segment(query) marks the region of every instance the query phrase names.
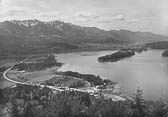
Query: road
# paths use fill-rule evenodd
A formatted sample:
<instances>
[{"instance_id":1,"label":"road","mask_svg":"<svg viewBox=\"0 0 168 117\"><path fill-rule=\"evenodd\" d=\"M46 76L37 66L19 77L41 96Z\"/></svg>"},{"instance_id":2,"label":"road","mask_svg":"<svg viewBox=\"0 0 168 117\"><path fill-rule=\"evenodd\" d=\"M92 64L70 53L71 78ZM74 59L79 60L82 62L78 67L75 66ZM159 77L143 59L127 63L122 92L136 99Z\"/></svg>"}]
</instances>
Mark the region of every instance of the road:
<instances>
[{"instance_id":1,"label":"road","mask_svg":"<svg viewBox=\"0 0 168 117\"><path fill-rule=\"evenodd\" d=\"M21 82L13 80L9 78L8 79L7 72L8 72L14 67L11 67L9 68L3 73L3 77L7 80L13 83L17 84L30 85L34 86L47 87L51 89L52 90L61 91L65 91L63 89L57 88L53 86L46 85L42 85L36 84L35 83L31 84L26 82ZM86 92L86 91L74 88L65 88L65 90L70 90L73 91L71 90L75 91ZM64 87L63 86L63 88L64 88Z\"/></svg>"},{"instance_id":2,"label":"road","mask_svg":"<svg viewBox=\"0 0 168 117\"><path fill-rule=\"evenodd\" d=\"M20 84L27 84L25 83L13 80L7 77L6 73L7 75L7 71L8 72L13 68L12 67L8 68L3 74L3 77L7 80L13 83Z\"/></svg>"},{"instance_id":3,"label":"road","mask_svg":"<svg viewBox=\"0 0 168 117\"><path fill-rule=\"evenodd\" d=\"M9 78L8 79L7 73L14 67L12 66L9 68L5 71L4 71L3 75L4 79L5 79L13 83L17 84L30 85L34 86L47 87L52 90L58 91L61 92L66 90L69 91L69 90L72 91L86 92L89 93L90 92L91 94L92 91L93 94L94 90L91 91L91 92L86 90L77 89L75 88L61 87L58 88L54 86L45 85L41 85L33 83L23 82L16 81ZM114 98L115 94L113 97L111 97L113 101L121 101L125 100L125 99L119 96ZM21 61L20 63L24 61L25 60ZM65 89L60 89L63 88Z\"/></svg>"},{"instance_id":4,"label":"road","mask_svg":"<svg viewBox=\"0 0 168 117\"><path fill-rule=\"evenodd\" d=\"M13 83L18 84L28 85L32 85L35 86L36 85L37 86L37 84L32 84L25 82L26 83L17 81L11 79L7 77L7 72L8 72L13 68L11 67L9 68L3 73L3 77L7 80ZM53 90L59 91L63 91L63 90L52 86L44 85L38 85L38 86L42 87L46 87L45 86Z\"/></svg>"}]
</instances>

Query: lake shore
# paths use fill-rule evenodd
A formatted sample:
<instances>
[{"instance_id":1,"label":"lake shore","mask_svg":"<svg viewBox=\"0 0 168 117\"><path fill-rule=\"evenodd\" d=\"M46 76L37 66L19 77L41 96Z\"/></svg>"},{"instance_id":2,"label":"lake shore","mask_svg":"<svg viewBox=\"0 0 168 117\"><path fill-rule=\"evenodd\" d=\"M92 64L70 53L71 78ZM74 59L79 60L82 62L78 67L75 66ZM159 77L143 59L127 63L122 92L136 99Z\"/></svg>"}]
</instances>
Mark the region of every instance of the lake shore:
<instances>
[{"instance_id":1,"label":"lake shore","mask_svg":"<svg viewBox=\"0 0 168 117\"><path fill-rule=\"evenodd\" d=\"M125 101L126 99L122 97L119 96L120 92L119 90L119 92L115 92L116 91L115 85L118 85L116 84L114 85L112 81L109 80L106 80L107 85L104 85L103 81L99 77L89 74L86 76L85 74L81 74L83 78L84 77L87 77L87 79L89 75L89 77L97 78L95 80L95 82L99 83L93 87L91 87L91 82L89 82L94 80L95 79L90 78L90 80L88 80L88 83L86 82L87 84L89 83L88 87L86 84L85 88L78 88L78 86L76 90L76 88L70 88L69 86L69 90L75 90L83 92L86 92L97 97L104 95L106 98L110 98L115 101ZM5 78L9 81L18 84L16 83L23 84L29 84L30 81L30 85L36 85L41 86L41 82L43 86L43 82L46 81L47 81L47 79L45 77L40 83L38 78L38 81L34 81L34 77L35 79L34 74L31 80L30 77L27 76L26 80L25 77L23 74L26 73L27 75L27 72L25 71L19 71L17 70L22 68L18 68L14 66L12 67L11 67L4 72L3 74L4 78ZM30 62L29 58L27 59L25 59L17 65L22 64L25 62ZM59 89L58 87L51 86L47 84L45 84L47 87ZM99 93L101 90L102 88L103 92L99 95ZM55 70L57 71L58 69L60 67L57 67L57 69L54 69L55 72ZM76 77L75 79L77 80L81 78ZM42 73L39 73L35 75L35 76L39 76L37 75ZM40 78L44 76L44 74L41 76L40 74ZM107 88L108 93L105 91ZM96 80L100 79L99 80L101 81L96 81ZM52 77L50 76L48 80ZM39 72L41 72L41 71L42 70L38 71ZM42 71L43 74L44 72L45 71ZM50 70L53 69L52 67ZM49 71L49 69L46 70ZM37 71L33 71L36 72L38 72ZM79 72L78 75L80 75ZM63 76L64 75L60 76L63 77ZM114 92L116 93L114 95ZM43 56L42 58L44 59ZM34 62L34 57L33 60ZM14 69L12 68L14 67ZM33 73L32 71L31 73ZM28 80L29 78L29 82ZM62 90L61 88L60 90ZM112 82L112 85L111 83ZM64 87L65 89L65 86Z\"/></svg>"},{"instance_id":2,"label":"lake shore","mask_svg":"<svg viewBox=\"0 0 168 117\"><path fill-rule=\"evenodd\" d=\"M135 56L130 57L132 58L126 58L122 60L116 62L98 63L97 60L98 57L101 56L116 52L117 51L96 51L90 52L92 51L84 52L79 52L59 54L54 55L58 58L59 61L66 63L58 70L61 71L72 71L87 74L92 74L99 75L103 78L108 78L112 80L121 84L121 89L122 93L130 94L130 95L135 93L136 88L139 86L144 92L145 98L148 99L152 99L156 100L160 98L160 97L165 99L166 95L166 94L161 93L167 91L167 84L166 86L167 78L167 72L166 72L168 67L166 63L167 59L162 57L161 54L164 50L155 50L157 49L153 50L144 51L141 53L136 53ZM155 82L150 82L154 80L155 78Z\"/></svg>"},{"instance_id":3,"label":"lake shore","mask_svg":"<svg viewBox=\"0 0 168 117\"><path fill-rule=\"evenodd\" d=\"M98 56L107 54L112 52L114 51L92 51L82 52L66 53L56 54L57 59L65 64L60 69L60 70L77 71L81 73L89 73L102 76L102 78L109 78L113 81L115 81L121 83L121 89L122 93L131 94L133 94L137 87L138 86L140 86L144 91L145 97L153 99L152 98L154 97L153 95L157 92L158 93L156 97L155 95L155 100L156 98L159 99L162 95L163 97L162 91L163 91L167 90L163 87L167 87L166 86L164 79L166 77L166 73L164 74L159 72L162 69L162 73L164 71L163 68L165 69L166 65L165 63L164 67L160 67L160 61L161 61L165 62L166 58L162 58L161 55L162 51L160 50L148 50L150 51L139 53L137 53L134 57L125 59L114 63L108 63L98 64L96 60ZM123 69L127 68L124 72L128 71L126 64L131 65L131 67L128 73L125 73L125 76L120 76L123 77L123 80L115 76L114 77L114 73L118 73L112 69L117 68L118 68L121 63L122 63L121 67L123 66L122 70ZM148 77L146 82L144 79L145 84L144 85L136 83L139 78L146 77L142 74L138 73L140 72L144 72L144 70L147 71L152 70L152 73L156 75L152 76L154 75L146 73ZM153 83L155 84L150 83L148 79L154 78L158 76L159 73L160 73L161 83L162 87L160 87L160 83ZM151 87L155 87L156 92L154 93L155 92L149 91ZM139 76L137 75L133 76L133 78L127 75L132 74L132 72L135 74L139 74ZM141 69L141 64L143 65L147 65L146 68ZM78 66L76 69L75 66L77 65L79 64L84 66L82 68ZM147 83L149 85L148 89L145 88ZM152 68L157 68L160 70L156 70ZM134 64L136 65L136 69L134 68ZM131 87L124 88L129 85ZM77 58L81 59L79 62ZM154 58L151 61L150 58ZM89 64L90 65L91 66L85 66ZM124 77L127 77L127 81ZM158 78L154 80L158 81ZM148 95L152 93L152 96ZM89 59L89 63L87 59ZM105 71L102 69L106 69ZM68 66L68 69L64 69L67 68ZM155 65L154 66L154 67L151 66ZM93 58L95 57L96 59ZM85 58L83 59L80 58Z\"/></svg>"}]
</instances>

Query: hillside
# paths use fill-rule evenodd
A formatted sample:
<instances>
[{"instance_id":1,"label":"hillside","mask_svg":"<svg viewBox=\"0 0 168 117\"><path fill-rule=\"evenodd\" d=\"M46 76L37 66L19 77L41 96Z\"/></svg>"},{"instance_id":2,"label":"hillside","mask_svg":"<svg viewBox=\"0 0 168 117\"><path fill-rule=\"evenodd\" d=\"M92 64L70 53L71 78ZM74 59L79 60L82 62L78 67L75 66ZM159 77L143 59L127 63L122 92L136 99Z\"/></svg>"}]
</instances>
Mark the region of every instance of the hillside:
<instances>
[{"instance_id":1,"label":"hillside","mask_svg":"<svg viewBox=\"0 0 168 117\"><path fill-rule=\"evenodd\" d=\"M168 41L157 41L159 42L147 43L146 42L146 47L153 49L168 49Z\"/></svg>"},{"instance_id":2,"label":"hillside","mask_svg":"<svg viewBox=\"0 0 168 117\"><path fill-rule=\"evenodd\" d=\"M112 38L116 38L121 41L128 42L147 42L160 41L158 40L162 41L166 41L168 38L168 37L167 37L160 35L149 32L143 32L137 31L139 32L133 32L126 30L121 30L117 31L113 30L111 31L109 31L112 36L114 37Z\"/></svg>"},{"instance_id":3,"label":"hillside","mask_svg":"<svg viewBox=\"0 0 168 117\"><path fill-rule=\"evenodd\" d=\"M93 27L83 27L68 23L66 23L59 21L54 21L44 22L37 20L27 20L21 21L17 20L13 20L11 21L5 21L0 23L0 56L4 55L15 54L27 54L32 53L30 54L49 52L60 52L69 51L82 48L81 47L81 45L94 44L102 44L100 45L109 44L118 44L122 43L139 42L148 42L168 39L168 38L163 36L151 33L145 32L133 32L125 30L120 30L116 31L116 30L107 31L103 30Z\"/></svg>"}]
</instances>

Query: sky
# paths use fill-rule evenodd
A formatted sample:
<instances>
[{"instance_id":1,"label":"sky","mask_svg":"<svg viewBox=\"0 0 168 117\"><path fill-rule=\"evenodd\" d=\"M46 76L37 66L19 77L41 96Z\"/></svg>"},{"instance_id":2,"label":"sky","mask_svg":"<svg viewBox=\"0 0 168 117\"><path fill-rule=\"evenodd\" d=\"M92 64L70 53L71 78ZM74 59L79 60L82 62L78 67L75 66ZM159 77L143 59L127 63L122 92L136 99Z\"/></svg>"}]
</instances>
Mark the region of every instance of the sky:
<instances>
[{"instance_id":1,"label":"sky","mask_svg":"<svg viewBox=\"0 0 168 117\"><path fill-rule=\"evenodd\" d=\"M36 19L44 21L59 20L66 22L71 23L78 25L90 27L97 27L106 30L114 30L125 29L135 31L139 31L152 32L161 34L168 35L168 0L0 0L0 21L11 20L19 20Z\"/></svg>"}]
</instances>

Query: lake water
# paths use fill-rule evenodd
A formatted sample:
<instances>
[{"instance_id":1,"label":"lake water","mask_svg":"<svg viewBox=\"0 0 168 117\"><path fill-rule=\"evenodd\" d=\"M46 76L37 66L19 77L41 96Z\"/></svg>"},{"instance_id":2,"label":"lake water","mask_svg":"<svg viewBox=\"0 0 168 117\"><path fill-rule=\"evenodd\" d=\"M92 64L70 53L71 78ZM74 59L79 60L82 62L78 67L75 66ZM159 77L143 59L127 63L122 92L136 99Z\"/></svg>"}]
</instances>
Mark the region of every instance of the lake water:
<instances>
[{"instance_id":1,"label":"lake water","mask_svg":"<svg viewBox=\"0 0 168 117\"><path fill-rule=\"evenodd\" d=\"M60 54L56 54L58 60L64 63L66 63L58 70L63 71L76 71L82 73L89 73L97 75L100 75L101 77L111 79L112 81L120 83L121 87L121 92L123 93L130 94L134 94L136 91L137 87L139 87L143 90L144 96L147 99L160 99L158 98L166 99L168 96L168 58L163 58L161 55L163 51L159 50L151 50L144 52L140 53L136 53L136 55L129 58L124 59L120 61L111 63L101 63L97 62L97 58L100 56L113 53L116 51L108 51L88 52L66 53Z\"/></svg>"}]
</instances>

